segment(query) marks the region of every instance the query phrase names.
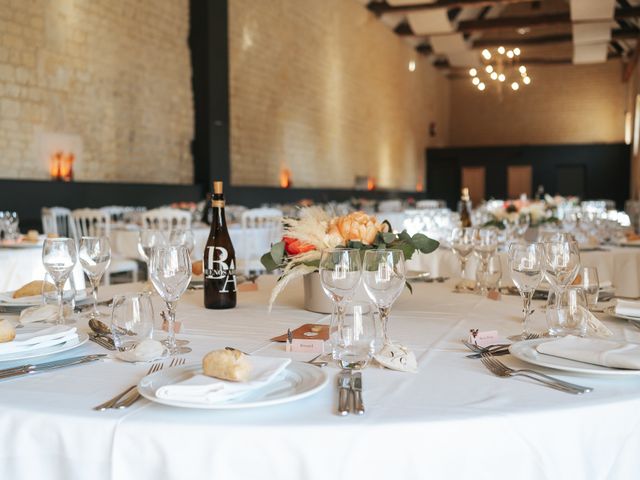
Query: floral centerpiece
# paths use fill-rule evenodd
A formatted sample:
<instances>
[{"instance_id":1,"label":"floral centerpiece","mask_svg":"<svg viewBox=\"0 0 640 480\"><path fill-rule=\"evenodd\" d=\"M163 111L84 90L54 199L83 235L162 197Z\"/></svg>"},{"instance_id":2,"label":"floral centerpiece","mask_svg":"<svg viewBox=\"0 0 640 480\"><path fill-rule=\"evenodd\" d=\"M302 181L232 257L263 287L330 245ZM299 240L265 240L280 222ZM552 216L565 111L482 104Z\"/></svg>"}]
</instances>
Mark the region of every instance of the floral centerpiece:
<instances>
[{"instance_id":1,"label":"floral centerpiece","mask_svg":"<svg viewBox=\"0 0 640 480\"><path fill-rule=\"evenodd\" d=\"M487 226L495 226L501 229L505 228L505 222L516 223L520 217L528 217L530 226L535 227L545 223L556 223L560 220L552 214L554 212L550 209L546 202L540 201L530 201L525 199L523 200L511 200L500 203L495 202L491 202L487 210L492 219L485 224Z\"/></svg>"},{"instance_id":2,"label":"floral centerpiece","mask_svg":"<svg viewBox=\"0 0 640 480\"><path fill-rule=\"evenodd\" d=\"M439 246L438 242L420 233L411 236L405 230L398 234L394 233L388 221L379 222L375 217L359 211L344 216L332 217L319 207L308 207L301 209L300 218L284 218L283 223L283 238L280 242L273 244L270 250L262 256L261 261L268 273L278 269L282 270L270 299L270 307L280 292L294 279L318 271L322 250L341 248L355 248L364 251L370 249L389 248L401 250L408 261L416 251L429 254Z\"/></svg>"}]
</instances>

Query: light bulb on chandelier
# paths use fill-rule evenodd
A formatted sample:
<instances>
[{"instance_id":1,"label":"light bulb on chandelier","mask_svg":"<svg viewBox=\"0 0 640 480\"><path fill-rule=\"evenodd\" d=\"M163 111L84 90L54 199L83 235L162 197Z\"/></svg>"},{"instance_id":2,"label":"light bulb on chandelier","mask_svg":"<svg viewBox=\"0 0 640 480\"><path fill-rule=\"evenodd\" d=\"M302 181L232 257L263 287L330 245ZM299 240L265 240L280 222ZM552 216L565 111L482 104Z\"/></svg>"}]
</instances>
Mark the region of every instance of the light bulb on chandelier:
<instances>
[{"instance_id":1,"label":"light bulb on chandelier","mask_svg":"<svg viewBox=\"0 0 640 480\"><path fill-rule=\"evenodd\" d=\"M480 91L484 91L486 87L487 86L483 83L479 83L477 87Z\"/></svg>"},{"instance_id":2,"label":"light bulb on chandelier","mask_svg":"<svg viewBox=\"0 0 640 480\"><path fill-rule=\"evenodd\" d=\"M519 88L519 84L517 82L513 82L511 85L512 90L517 91Z\"/></svg>"},{"instance_id":3,"label":"light bulb on chandelier","mask_svg":"<svg viewBox=\"0 0 640 480\"><path fill-rule=\"evenodd\" d=\"M523 79L523 83L526 85L529 85L531 82L531 78L527 76L526 75Z\"/></svg>"},{"instance_id":4,"label":"light bulb on chandelier","mask_svg":"<svg viewBox=\"0 0 640 480\"><path fill-rule=\"evenodd\" d=\"M492 80L496 80L498 79L498 75L495 71L491 73L490 77Z\"/></svg>"},{"instance_id":5,"label":"light bulb on chandelier","mask_svg":"<svg viewBox=\"0 0 640 480\"><path fill-rule=\"evenodd\" d=\"M469 75L473 77L475 77L477 74L478 73L476 69L475 68L471 68L469 71Z\"/></svg>"},{"instance_id":6,"label":"light bulb on chandelier","mask_svg":"<svg viewBox=\"0 0 640 480\"><path fill-rule=\"evenodd\" d=\"M472 83L477 86L480 82L480 79L477 77L475 77L472 79Z\"/></svg>"}]
</instances>

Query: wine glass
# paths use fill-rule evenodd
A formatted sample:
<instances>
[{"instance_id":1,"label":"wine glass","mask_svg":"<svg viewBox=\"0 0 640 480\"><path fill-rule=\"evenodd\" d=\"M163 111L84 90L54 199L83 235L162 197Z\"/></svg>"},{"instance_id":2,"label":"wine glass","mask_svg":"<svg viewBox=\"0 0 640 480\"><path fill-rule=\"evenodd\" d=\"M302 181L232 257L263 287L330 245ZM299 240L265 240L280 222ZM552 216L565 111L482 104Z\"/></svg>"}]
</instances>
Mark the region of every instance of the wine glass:
<instances>
[{"instance_id":1,"label":"wine glass","mask_svg":"<svg viewBox=\"0 0 640 480\"><path fill-rule=\"evenodd\" d=\"M502 270L500 257L497 255L492 255L485 265L480 264L476 272L476 280L483 288L481 294L485 295L490 291L497 290L502 276Z\"/></svg>"},{"instance_id":2,"label":"wine glass","mask_svg":"<svg viewBox=\"0 0 640 480\"><path fill-rule=\"evenodd\" d=\"M585 292L589 308L594 308L598 301L600 285L599 281L597 268L593 267L583 267L581 271L581 285Z\"/></svg>"},{"instance_id":3,"label":"wine glass","mask_svg":"<svg viewBox=\"0 0 640 480\"><path fill-rule=\"evenodd\" d=\"M75 242L69 238L55 238L53 239L47 238L43 244L42 257L43 264L45 268L50 275L56 287L58 298L58 313L57 324L65 324L63 305L63 296L65 283L72 271L77 261L77 252Z\"/></svg>"},{"instance_id":4,"label":"wine glass","mask_svg":"<svg viewBox=\"0 0 640 480\"><path fill-rule=\"evenodd\" d=\"M111 262L111 249L108 237L82 237L80 242L79 257L80 262L84 271L87 276L92 287L93 305L92 311L89 315L90 318L97 318L102 315L98 310L97 306L98 298L98 288L102 277Z\"/></svg>"},{"instance_id":5,"label":"wine glass","mask_svg":"<svg viewBox=\"0 0 640 480\"><path fill-rule=\"evenodd\" d=\"M553 289L559 292L563 290L575 280L580 268L580 257L578 243L574 241L560 241L547 242L542 244L543 258L543 268L544 274Z\"/></svg>"},{"instance_id":6,"label":"wine glass","mask_svg":"<svg viewBox=\"0 0 640 480\"><path fill-rule=\"evenodd\" d=\"M143 340L151 338L153 330L153 322L154 314L150 293L137 293L139 294L118 295L113 298L113 302L110 327L115 346L120 351L125 351L133 349Z\"/></svg>"},{"instance_id":7,"label":"wine glass","mask_svg":"<svg viewBox=\"0 0 640 480\"><path fill-rule=\"evenodd\" d=\"M163 246L167 243L162 231L150 229L143 229L139 232L138 245L138 252L146 264L147 266L147 275L150 276L149 271L149 263L151 251L154 247ZM149 279L145 287L145 291L152 292Z\"/></svg>"},{"instance_id":8,"label":"wine glass","mask_svg":"<svg viewBox=\"0 0 640 480\"><path fill-rule=\"evenodd\" d=\"M188 229L172 229L169 235L168 244L171 245L184 245L188 249L190 256L194 250L195 244L195 240L194 235L192 231Z\"/></svg>"},{"instance_id":9,"label":"wine glass","mask_svg":"<svg viewBox=\"0 0 640 480\"><path fill-rule=\"evenodd\" d=\"M523 310L524 314L522 334L508 337L508 338L515 341L527 339L530 333L528 322L531 312L531 303L534 292L542 280L543 272L543 254L541 244L536 243L532 244L519 244L515 243L510 245L508 254L509 256L509 265L513 282L518 289L523 300Z\"/></svg>"},{"instance_id":10,"label":"wine glass","mask_svg":"<svg viewBox=\"0 0 640 480\"><path fill-rule=\"evenodd\" d=\"M191 280L191 262L188 250L185 246L161 246L152 248L149 260L149 269L151 281L158 293L166 303L168 310L168 337L165 342L171 356L190 352L192 348L176 345L175 332L175 320L176 304L187 288Z\"/></svg>"},{"instance_id":11,"label":"wine glass","mask_svg":"<svg viewBox=\"0 0 640 480\"><path fill-rule=\"evenodd\" d=\"M496 252L498 245L498 233L496 228L482 228L473 230L473 250L475 255L479 258L480 262L479 268L486 271L489 258ZM478 283L479 293L486 292L486 286Z\"/></svg>"},{"instance_id":12,"label":"wine glass","mask_svg":"<svg viewBox=\"0 0 640 480\"><path fill-rule=\"evenodd\" d=\"M373 355L378 345L379 331L376 324L375 313L368 302L350 302L348 311L339 322L331 322L338 327L332 333L332 341L334 358L338 361L339 366L344 369L364 369Z\"/></svg>"},{"instance_id":13,"label":"wine glass","mask_svg":"<svg viewBox=\"0 0 640 480\"><path fill-rule=\"evenodd\" d=\"M466 266L469 256L473 250L473 242L474 228L456 228L452 231L451 238L451 246L452 250L459 260L460 261L461 277L463 280L465 277Z\"/></svg>"},{"instance_id":14,"label":"wine glass","mask_svg":"<svg viewBox=\"0 0 640 480\"><path fill-rule=\"evenodd\" d=\"M325 293L332 301L334 305L334 315L332 319L332 326L337 328L344 317L345 311L345 302L350 301L360 280L362 272L362 265L360 251L356 249L349 249L344 248L326 250L322 252L319 267L319 271L321 284Z\"/></svg>"},{"instance_id":15,"label":"wine glass","mask_svg":"<svg viewBox=\"0 0 640 480\"><path fill-rule=\"evenodd\" d=\"M582 337L586 335L588 318L589 315L587 297L583 288L572 286L561 291L550 291L549 293L546 311L546 317L549 333L554 336L574 335Z\"/></svg>"},{"instance_id":16,"label":"wine glass","mask_svg":"<svg viewBox=\"0 0 640 480\"><path fill-rule=\"evenodd\" d=\"M363 278L365 289L369 297L379 310L383 333L383 346L392 345L388 335L388 322L391 306L401 293L405 285L405 260L402 250L387 249L367 250L364 255Z\"/></svg>"},{"instance_id":17,"label":"wine glass","mask_svg":"<svg viewBox=\"0 0 640 480\"><path fill-rule=\"evenodd\" d=\"M520 240L523 238L529 227L531 218L529 214L521 214L518 218L516 228L516 237Z\"/></svg>"}]
</instances>

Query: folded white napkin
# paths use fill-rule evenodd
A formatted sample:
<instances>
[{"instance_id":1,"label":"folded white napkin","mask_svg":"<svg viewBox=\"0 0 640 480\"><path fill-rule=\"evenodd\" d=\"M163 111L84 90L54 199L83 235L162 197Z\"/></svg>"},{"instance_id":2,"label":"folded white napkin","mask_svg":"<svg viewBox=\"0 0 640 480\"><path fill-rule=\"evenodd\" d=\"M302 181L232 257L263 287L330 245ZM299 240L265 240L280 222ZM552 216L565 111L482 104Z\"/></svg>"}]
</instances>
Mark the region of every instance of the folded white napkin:
<instances>
[{"instance_id":1,"label":"folded white napkin","mask_svg":"<svg viewBox=\"0 0 640 480\"><path fill-rule=\"evenodd\" d=\"M0 343L0 355L11 354L52 346L78 338L76 327L72 327L67 325L58 325L24 333L19 330L14 340L10 342Z\"/></svg>"},{"instance_id":2,"label":"folded white napkin","mask_svg":"<svg viewBox=\"0 0 640 480\"><path fill-rule=\"evenodd\" d=\"M582 362L614 368L631 369L640 369L640 344L636 344L620 341L576 337L570 335L559 339L542 343L537 346L537 351L540 353Z\"/></svg>"},{"instance_id":3,"label":"folded white napkin","mask_svg":"<svg viewBox=\"0 0 640 480\"><path fill-rule=\"evenodd\" d=\"M587 331L590 335L594 336L603 337L608 337L613 335L613 332L607 327L592 313L585 307L579 306L585 316L587 324Z\"/></svg>"},{"instance_id":4,"label":"folded white napkin","mask_svg":"<svg viewBox=\"0 0 640 480\"><path fill-rule=\"evenodd\" d=\"M39 306L30 307L21 311L20 316L20 323L24 325L35 322L43 321L46 322L55 322L58 316L58 307L55 305L41 305Z\"/></svg>"},{"instance_id":5,"label":"folded white napkin","mask_svg":"<svg viewBox=\"0 0 640 480\"><path fill-rule=\"evenodd\" d=\"M616 314L640 318L640 302L616 299L615 312Z\"/></svg>"},{"instance_id":6,"label":"folded white napkin","mask_svg":"<svg viewBox=\"0 0 640 480\"><path fill-rule=\"evenodd\" d=\"M137 345L133 349L116 353L115 357L123 361L130 362L147 362L156 360L162 358L165 354L166 349L161 342L148 338L143 340Z\"/></svg>"},{"instance_id":7,"label":"folded white napkin","mask_svg":"<svg viewBox=\"0 0 640 480\"><path fill-rule=\"evenodd\" d=\"M159 388L155 393L158 398L167 399L198 404L213 404L231 400L266 385L275 379L289 364L292 360L285 358L249 356L252 367L249 379L245 382L234 382L217 379L200 374L196 374L185 380L172 385L167 385Z\"/></svg>"},{"instance_id":8,"label":"folded white napkin","mask_svg":"<svg viewBox=\"0 0 640 480\"><path fill-rule=\"evenodd\" d=\"M394 344L390 345L387 345L380 350L373 358L382 366L389 369L400 371L415 373L418 371L416 358L413 352L406 347L398 344Z\"/></svg>"}]
</instances>

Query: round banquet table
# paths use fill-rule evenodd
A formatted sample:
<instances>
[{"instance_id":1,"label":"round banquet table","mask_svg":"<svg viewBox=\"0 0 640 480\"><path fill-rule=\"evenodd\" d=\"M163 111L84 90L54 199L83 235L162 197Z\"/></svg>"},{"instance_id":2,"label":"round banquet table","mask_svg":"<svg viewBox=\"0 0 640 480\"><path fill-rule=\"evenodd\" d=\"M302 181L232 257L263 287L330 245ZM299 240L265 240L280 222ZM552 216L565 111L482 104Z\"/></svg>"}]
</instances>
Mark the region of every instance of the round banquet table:
<instances>
[{"instance_id":1,"label":"round banquet table","mask_svg":"<svg viewBox=\"0 0 640 480\"><path fill-rule=\"evenodd\" d=\"M640 298L640 247L603 247L602 249L581 251L580 255L582 266L597 267L600 282L610 281L616 291L617 296L632 298ZM407 268L415 270L430 272L432 277L455 277L460 275L460 266L459 261L450 249L441 246L434 252L428 255L416 253L411 260L407 262ZM503 274L502 285L510 284L510 276L508 264L508 256L506 252L500 252L501 264ZM472 253L466 273L467 277L474 278L477 262Z\"/></svg>"},{"instance_id":2,"label":"round banquet table","mask_svg":"<svg viewBox=\"0 0 640 480\"><path fill-rule=\"evenodd\" d=\"M404 292L391 313L390 335L416 352L420 372L413 374L370 367L362 372L366 415L341 417L335 414L337 368L326 367L331 383L315 395L293 403L250 410L209 411L174 408L141 400L127 410L96 412L91 408L139 380L150 367L110 360L0 382L0 479L99 479L136 480L235 478L293 480L469 478L480 479L637 479L640 468L640 378L567 375L555 371L558 377L595 388L589 395L573 396L521 379L498 378L489 373L478 360L467 359L468 350L459 342L471 328L496 329L504 336L519 331L521 305L519 297L504 297L499 302L471 294L453 294L452 282L414 284L414 295ZM251 353L293 356L297 360L309 359L309 355L285 353L283 346L267 339L307 322L327 322L327 317L302 310L302 283L292 283L269 314L266 305L273 278L261 277L258 291L239 293L239 308L225 311L206 311L202 306L202 291L188 292L178 305L178 316L194 350L186 359L197 363L206 351L230 345ZM609 317L605 321L618 338L640 342L640 330ZM59 357L107 352L91 342ZM139 284L104 287L102 295L135 290ZM502 361L514 367L526 366L508 355ZM542 329L543 316L537 311L533 322Z\"/></svg>"}]
</instances>

